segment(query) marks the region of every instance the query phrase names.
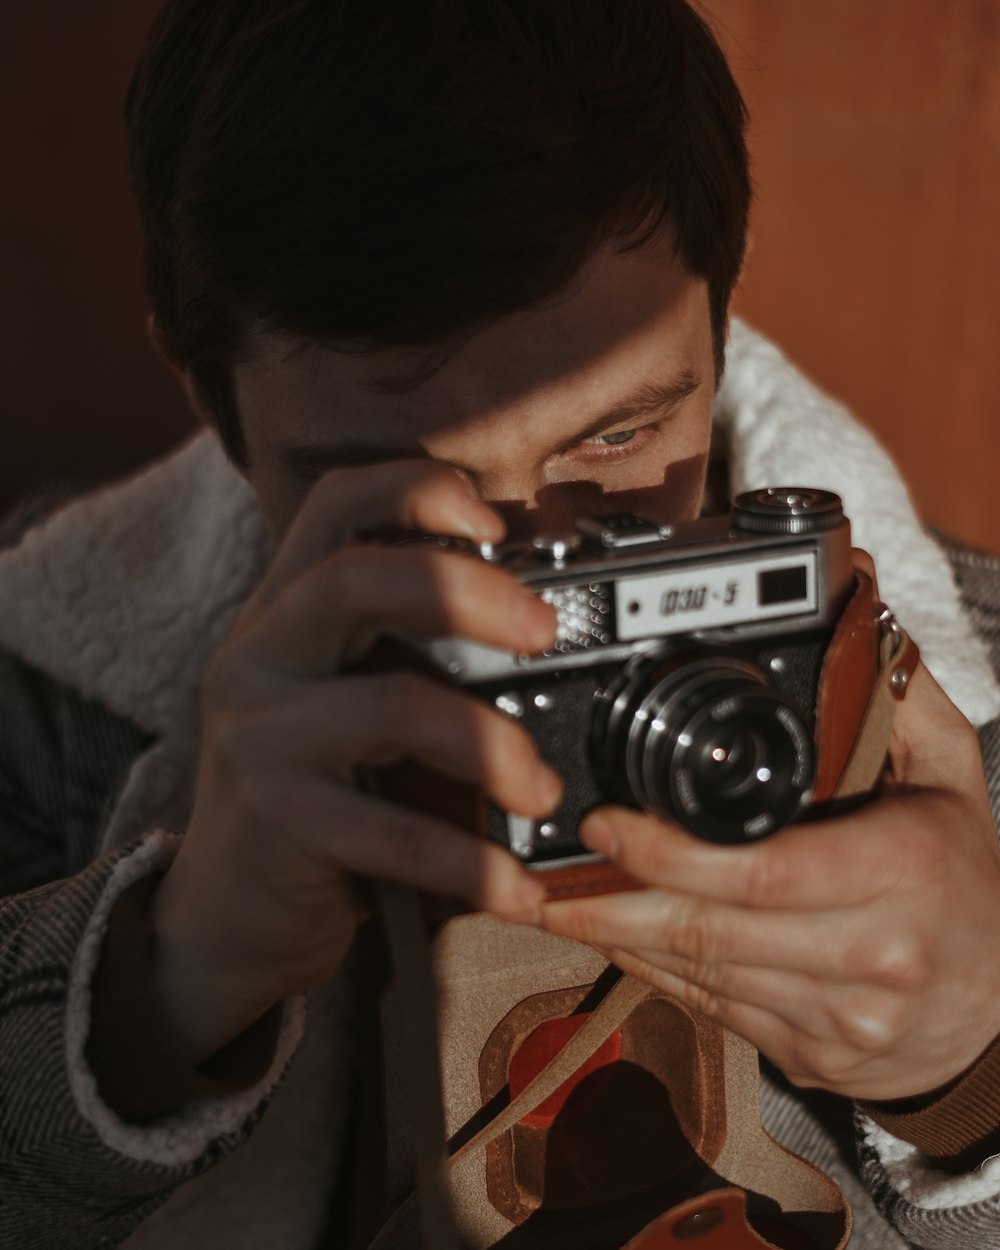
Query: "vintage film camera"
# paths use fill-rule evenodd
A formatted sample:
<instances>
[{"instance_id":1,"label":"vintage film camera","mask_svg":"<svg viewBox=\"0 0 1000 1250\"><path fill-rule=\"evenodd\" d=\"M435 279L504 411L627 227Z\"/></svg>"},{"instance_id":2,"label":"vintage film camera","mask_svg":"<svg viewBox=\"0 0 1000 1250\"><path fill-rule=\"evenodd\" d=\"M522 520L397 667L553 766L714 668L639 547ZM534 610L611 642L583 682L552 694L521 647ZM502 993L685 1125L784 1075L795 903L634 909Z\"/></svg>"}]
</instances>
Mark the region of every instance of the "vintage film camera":
<instances>
[{"instance_id":1,"label":"vintage film camera","mask_svg":"<svg viewBox=\"0 0 1000 1250\"><path fill-rule=\"evenodd\" d=\"M682 825L703 839L739 844L763 838L833 798L886 657L884 642L905 639L852 561L850 528L838 495L813 488L781 487L753 491L736 497L730 514L667 526L629 515L577 521L575 533L480 549L480 555L507 568L559 611L558 640L544 655L517 655L451 637L427 644L431 657L458 683L522 723L565 782L564 800L552 816L538 822L488 806L484 830L533 868L550 869L595 860L576 838L579 825L587 811L607 802L628 804Z\"/></svg>"}]
</instances>

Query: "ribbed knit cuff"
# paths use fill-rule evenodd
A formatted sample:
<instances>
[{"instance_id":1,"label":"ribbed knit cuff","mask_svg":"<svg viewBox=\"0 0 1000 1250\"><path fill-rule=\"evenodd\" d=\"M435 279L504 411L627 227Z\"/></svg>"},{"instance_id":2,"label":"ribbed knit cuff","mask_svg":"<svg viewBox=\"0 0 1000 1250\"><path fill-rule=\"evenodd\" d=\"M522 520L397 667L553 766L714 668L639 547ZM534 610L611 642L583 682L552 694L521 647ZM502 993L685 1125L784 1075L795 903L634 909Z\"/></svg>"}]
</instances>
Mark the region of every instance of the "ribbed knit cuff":
<instances>
[{"instance_id":1,"label":"ribbed knit cuff","mask_svg":"<svg viewBox=\"0 0 1000 1250\"><path fill-rule=\"evenodd\" d=\"M957 1173L972 1170L1000 1150L1000 1040L999 1036L961 1076L940 1090L921 1098L887 1102L859 1103L860 1108L877 1124L895 1137L917 1146L932 1165L943 1171Z\"/></svg>"},{"instance_id":2,"label":"ribbed knit cuff","mask_svg":"<svg viewBox=\"0 0 1000 1250\"><path fill-rule=\"evenodd\" d=\"M180 1061L168 1028L149 995L147 974L152 935L147 913L149 899L162 874L146 876L127 888L116 902L93 986L93 1013L86 1054L104 1101L128 1123L143 1124L195 1100L223 1097L252 1087L263 1075L273 1061L282 1015L281 1003L196 1070Z\"/></svg>"}]
</instances>

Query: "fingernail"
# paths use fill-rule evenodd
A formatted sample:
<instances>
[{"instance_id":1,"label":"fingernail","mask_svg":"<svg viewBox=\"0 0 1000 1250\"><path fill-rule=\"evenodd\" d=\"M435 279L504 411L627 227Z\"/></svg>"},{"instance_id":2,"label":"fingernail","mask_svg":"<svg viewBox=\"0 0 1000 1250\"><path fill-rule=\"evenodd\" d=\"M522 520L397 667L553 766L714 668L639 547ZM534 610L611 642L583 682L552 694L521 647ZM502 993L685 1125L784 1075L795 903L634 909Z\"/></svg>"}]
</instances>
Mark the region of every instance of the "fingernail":
<instances>
[{"instance_id":1,"label":"fingernail","mask_svg":"<svg viewBox=\"0 0 1000 1250\"><path fill-rule=\"evenodd\" d=\"M505 532L503 523L500 517L485 507L476 507L474 517L464 512L456 513L454 517L454 528L464 536L479 543L486 542L496 542L502 539Z\"/></svg>"},{"instance_id":2,"label":"fingernail","mask_svg":"<svg viewBox=\"0 0 1000 1250\"><path fill-rule=\"evenodd\" d=\"M620 843L618 832L614 826L607 818L597 815L592 815L586 818L579 831L581 841L590 849L605 855L609 858L613 858L617 855Z\"/></svg>"}]
</instances>

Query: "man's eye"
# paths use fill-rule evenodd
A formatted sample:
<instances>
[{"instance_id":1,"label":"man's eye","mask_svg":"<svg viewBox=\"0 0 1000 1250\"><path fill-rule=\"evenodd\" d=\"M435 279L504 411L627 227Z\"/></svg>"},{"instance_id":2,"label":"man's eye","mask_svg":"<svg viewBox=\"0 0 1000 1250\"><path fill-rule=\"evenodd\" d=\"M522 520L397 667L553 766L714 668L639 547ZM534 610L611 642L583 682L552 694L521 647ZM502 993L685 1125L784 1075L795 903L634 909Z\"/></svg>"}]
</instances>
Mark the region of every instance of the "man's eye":
<instances>
[{"instance_id":1,"label":"man's eye","mask_svg":"<svg viewBox=\"0 0 1000 1250\"><path fill-rule=\"evenodd\" d=\"M631 429L598 436L586 441L593 445L608 445L613 446L623 444L632 441L638 433L638 429Z\"/></svg>"}]
</instances>

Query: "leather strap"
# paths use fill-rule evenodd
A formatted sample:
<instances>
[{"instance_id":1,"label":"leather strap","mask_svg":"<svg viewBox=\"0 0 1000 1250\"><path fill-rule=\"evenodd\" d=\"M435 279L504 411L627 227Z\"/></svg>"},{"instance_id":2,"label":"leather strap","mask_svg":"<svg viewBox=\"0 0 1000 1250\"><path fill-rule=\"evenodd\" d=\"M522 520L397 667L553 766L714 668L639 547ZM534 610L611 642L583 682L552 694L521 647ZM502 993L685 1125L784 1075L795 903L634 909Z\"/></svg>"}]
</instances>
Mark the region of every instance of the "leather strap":
<instances>
[{"instance_id":1,"label":"leather strap","mask_svg":"<svg viewBox=\"0 0 1000 1250\"><path fill-rule=\"evenodd\" d=\"M745 1194L740 1189L728 1188L711 1191L677 1206L650 1223L625 1245L624 1250L774 1250L774 1243L759 1237L747 1222Z\"/></svg>"},{"instance_id":2,"label":"leather strap","mask_svg":"<svg viewBox=\"0 0 1000 1250\"><path fill-rule=\"evenodd\" d=\"M437 1031L437 994L425 923L417 892L396 882L380 881L376 884L386 928L395 977L398 984L412 1066L409 1086L411 1121L423 1244L436 1250L460 1250L460 1242L452 1211L446 1176L445 1130ZM384 1227L371 1246L379 1246L388 1227ZM403 1211L398 1208L389 1224Z\"/></svg>"},{"instance_id":3,"label":"leather strap","mask_svg":"<svg viewBox=\"0 0 1000 1250\"><path fill-rule=\"evenodd\" d=\"M870 792L876 787L884 769L897 703L904 697L909 681L919 662L919 649L885 605L879 605L881 609L879 619L883 627L881 667L859 727L855 742L835 791L835 798L845 798Z\"/></svg>"}]
</instances>

